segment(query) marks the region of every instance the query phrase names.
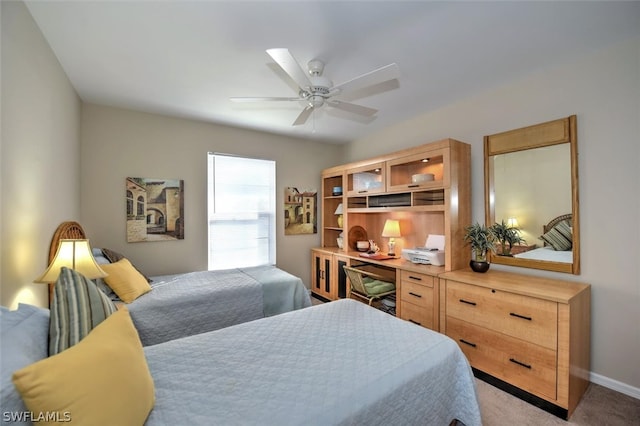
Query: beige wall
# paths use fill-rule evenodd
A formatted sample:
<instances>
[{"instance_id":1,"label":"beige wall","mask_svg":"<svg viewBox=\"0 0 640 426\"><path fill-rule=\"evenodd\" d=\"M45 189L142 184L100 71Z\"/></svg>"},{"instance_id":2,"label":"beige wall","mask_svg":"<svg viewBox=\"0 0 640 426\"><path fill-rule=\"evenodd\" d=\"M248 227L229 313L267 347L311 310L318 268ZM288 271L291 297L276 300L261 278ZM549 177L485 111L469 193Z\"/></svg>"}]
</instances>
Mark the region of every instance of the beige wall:
<instances>
[{"instance_id":1,"label":"beige wall","mask_svg":"<svg viewBox=\"0 0 640 426\"><path fill-rule=\"evenodd\" d=\"M77 219L80 211L79 186L79 149L80 101L58 62L23 3L2 1L1 6L1 51L2 94L1 101L2 137L0 168L1 179L0 202L0 304L15 308L18 301L46 306L48 294L44 285L31 283L46 268L49 243L55 229L61 221Z\"/></svg>"},{"instance_id":2,"label":"beige wall","mask_svg":"<svg viewBox=\"0 0 640 426\"><path fill-rule=\"evenodd\" d=\"M576 114L578 123L582 274L578 276L514 268L517 272L585 282L592 284L592 368L594 381L625 391L640 398L640 369L637 364L640 346L640 195L640 39L634 39L556 68L539 71L526 78L417 117L409 121L350 144L346 156L352 160L448 137L468 142L472 145L472 203L473 219L484 223L483 153L482 136ZM395 141L391 148L388 141Z\"/></svg>"},{"instance_id":3,"label":"beige wall","mask_svg":"<svg viewBox=\"0 0 640 426\"><path fill-rule=\"evenodd\" d=\"M282 212L284 188L290 186L320 190L320 173L322 169L340 162L342 147L207 123L94 105L84 104L82 116L81 183L81 220L93 247L106 247L124 253L147 275L157 275L207 269L207 152L220 152L276 160L277 209L277 266L299 276L309 286L310 277L310 248L320 244L320 233L284 236L284 216ZM185 180L185 239L177 241L126 243L125 181L126 177L168 178Z\"/></svg>"}]
</instances>

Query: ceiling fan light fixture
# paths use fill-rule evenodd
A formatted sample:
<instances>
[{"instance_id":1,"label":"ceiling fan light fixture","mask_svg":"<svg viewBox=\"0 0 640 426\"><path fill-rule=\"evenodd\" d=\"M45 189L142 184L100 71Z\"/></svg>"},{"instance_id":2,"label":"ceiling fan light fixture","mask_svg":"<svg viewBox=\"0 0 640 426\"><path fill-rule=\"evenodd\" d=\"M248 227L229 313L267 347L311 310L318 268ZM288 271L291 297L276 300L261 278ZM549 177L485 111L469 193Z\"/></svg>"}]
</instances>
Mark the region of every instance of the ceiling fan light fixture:
<instances>
[{"instance_id":1,"label":"ceiling fan light fixture","mask_svg":"<svg viewBox=\"0 0 640 426\"><path fill-rule=\"evenodd\" d=\"M303 125L315 109L325 105L365 117L373 117L378 110L370 108L332 98L347 92L357 90L399 77L399 70L397 64L393 63L354 78L336 86L332 81L322 75L325 64L316 58L308 62L306 72L287 48L276 48L265 51L298 86L298 98L284 97L267 97L231 98L232 101L240 102L273 101L305 101L306 105L294 122L293 126Z\"/></svg>"}]
</instances>

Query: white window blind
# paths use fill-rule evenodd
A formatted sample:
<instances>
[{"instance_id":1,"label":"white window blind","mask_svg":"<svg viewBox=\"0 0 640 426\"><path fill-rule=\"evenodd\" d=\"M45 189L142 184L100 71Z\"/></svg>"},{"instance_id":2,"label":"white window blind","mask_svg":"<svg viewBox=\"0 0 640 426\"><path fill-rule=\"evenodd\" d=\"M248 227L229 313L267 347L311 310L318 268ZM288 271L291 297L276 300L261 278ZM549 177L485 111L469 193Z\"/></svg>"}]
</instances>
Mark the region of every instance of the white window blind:
<instances>
[{"instance_id":1,"label":"white window blind","mask_svg":"<svg viewBox=\"0 0 640 426\"><path fill-rule=\"evenodd\" d=\"M275 264L275 161L240 157L222 154L208 153L208 270L215 270L271 264Z\"/></svg>"}]
</instances>

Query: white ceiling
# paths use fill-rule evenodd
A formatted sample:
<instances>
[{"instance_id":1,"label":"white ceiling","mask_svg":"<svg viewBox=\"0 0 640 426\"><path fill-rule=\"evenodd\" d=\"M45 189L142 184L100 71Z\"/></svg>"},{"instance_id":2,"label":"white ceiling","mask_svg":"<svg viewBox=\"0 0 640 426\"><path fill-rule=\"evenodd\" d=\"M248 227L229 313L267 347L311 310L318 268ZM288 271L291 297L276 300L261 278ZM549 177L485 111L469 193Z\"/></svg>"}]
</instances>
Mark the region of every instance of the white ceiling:
<instances>
[{"instance_id":1,"label":"white ceiling","mask_svg":"<svg viewBox=\"0 0 640 426\"><path fill-rule=\"evenodd\" d=\"M640 33L640 2L567 2L303 1L74 1L26 1L29 9L83 101L190 118L337 143L347 142L503 83ZM291 126L304 105L298 102L237 104L229 101L230 96L297 96L289 80L264 51L269 48L287 47L303 66L314 57L326 62L324 75L337 84L395 61L400 69L400 79L343 99L380 110L372 121L324 106L304 126Z\"/></svg>"}]
</instances>

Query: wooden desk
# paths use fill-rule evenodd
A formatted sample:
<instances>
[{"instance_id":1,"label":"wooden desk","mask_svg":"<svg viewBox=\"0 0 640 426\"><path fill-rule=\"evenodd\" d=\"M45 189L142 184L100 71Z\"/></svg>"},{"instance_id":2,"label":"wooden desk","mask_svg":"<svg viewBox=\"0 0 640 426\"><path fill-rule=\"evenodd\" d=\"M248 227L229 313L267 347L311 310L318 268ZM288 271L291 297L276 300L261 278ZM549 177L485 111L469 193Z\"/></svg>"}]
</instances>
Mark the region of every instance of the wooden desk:
<instances>
[{"instance_id":1,"label":"wooden desk","mask_svg":"<svg viewBox=\"0 0 640 426\"><path fill-rule=\"evenodd\" d=\"M336 248L313 248L312 253L312 292L323 299L334 300L341 297L349 297L350 289L340 265L346 264L352 266L364 265L368 269L374 268L376 272L394 278L396 283L396 316L436 331L440 328L439 302L440 296L438 275L444 273L444 267L431 265L415 264L399 257L391 259L378 260L361 256L359 251L344 252Z\"/></svg>"}]
</instances>

